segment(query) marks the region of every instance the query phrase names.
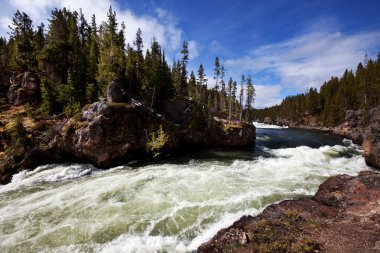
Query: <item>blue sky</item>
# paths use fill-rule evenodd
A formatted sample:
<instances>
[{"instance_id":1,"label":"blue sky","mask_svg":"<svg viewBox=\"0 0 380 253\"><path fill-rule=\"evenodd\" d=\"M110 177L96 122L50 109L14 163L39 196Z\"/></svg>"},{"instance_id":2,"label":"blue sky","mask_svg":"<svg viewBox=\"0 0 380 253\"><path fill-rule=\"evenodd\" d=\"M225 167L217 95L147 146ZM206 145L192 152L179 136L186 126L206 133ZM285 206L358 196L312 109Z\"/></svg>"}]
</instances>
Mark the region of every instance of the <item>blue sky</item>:
<instances>
[{"instance_id":1,"label":"blue sky","mask_svg":"<svg viewBox=\"0 0 380 253\"><path fill-rule=\"evenodd\" d=\"M104 0L1 0L0 21L0 36L6 36L12 15L18 8L31 16L36 25L41 21L45 23L52 8L69 7L72 11L81 8L88 18L95 12L98 22L105 19L108 8L111 4L117 12L118 20L126 22L128 42L132 42L138 27L142 29L144 42L147 48L152 36L156 36L170 58L178 57L184 39L190 42L190 68L196 71L200 63L204 64L209 80L209 87L213 86L212 70L215 57L219 56L227 70L227 75L239 81L242 74L253 76L257 95L254 107L260 108L278 103L286 96L306 91L309 86L318 87L332 76L341 75L346 68L355 68L358 62L363 61L365 54L375 58L380 49L380 0L353 1L349 0L271 0L242 1L236 0L203 1L199 0L186 1L176 0L147 1L139 0L122 1Z\"/></svg>"}]
</instances>

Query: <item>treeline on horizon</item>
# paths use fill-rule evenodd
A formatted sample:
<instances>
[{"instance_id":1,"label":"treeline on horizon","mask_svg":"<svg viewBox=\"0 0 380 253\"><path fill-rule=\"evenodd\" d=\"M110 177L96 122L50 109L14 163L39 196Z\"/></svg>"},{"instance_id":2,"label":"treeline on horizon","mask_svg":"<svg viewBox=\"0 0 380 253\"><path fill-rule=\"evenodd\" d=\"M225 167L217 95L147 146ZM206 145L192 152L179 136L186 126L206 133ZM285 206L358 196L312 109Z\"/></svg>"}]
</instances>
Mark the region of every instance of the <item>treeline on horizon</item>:
<instances>
[{"instance_id":1,"label":"treeline on horizon","mask_svg":"<svg viewBox=\"0 0 380 253\"><path fill-rule=\"evenodd\" d=\"M14 14L9 40L0 37L0 72L11 71L18 73L28 71L37 72L41 80L41 96L40 111L46 114L57 114L63 112L68 116L80 110L84 105L98 100L100 96L105 96L108 85L113 81L123 85L129 96L142 102L153 109L163 100L167 100L177 96L191 96L197 104L207 109L214 115L224 117L250 120L250 115L242 113L250 112L255 95L255 91L251 77L242 77L239 88L236 81L231 78L225 81L225 69L216 56L214 72L215 86L211 89L207 89L207 80L203 65L200 65L196 76L193 71L189 74L187 68L189 57L188 43L184 41L180 60L173 60L172 66L168 64L165 53L155 38L152 38L150 47L145 52L142 37L142 31L138 29L133 45L126 44L125 37L126 26L123 22L119 25L114 11L110 8L107 15L108 19L98 26L94 14L89 24L82 12L71 11L65 8L52 10L46 31L43 22L35 30L31 19L26 13L18 11Z\"/></svg>"},{"instance_id":2,"label":"treeline on horizon","mask_svg":"<svg viewBox=\"0 0 380 253\"><path fill-rule=\"evenodd\" d=\"M380 52L375 60L365 58L364 63L359 63L355 72L346 69L341 77L333 77L328 81L323 84L318 92L316 88L311 88L305 93L287 97L278 105L263 109L253 110L252 115L254 119L262 120L266 117L270 117L273 121L282 121L285 119L295 122L299 122L304 116L312 116L316 118L318 122L326 126L335 126L344 122L346 110L357 110L361 109L366 110L379 106L380 100Z\"/></svg>"}]
</instances>

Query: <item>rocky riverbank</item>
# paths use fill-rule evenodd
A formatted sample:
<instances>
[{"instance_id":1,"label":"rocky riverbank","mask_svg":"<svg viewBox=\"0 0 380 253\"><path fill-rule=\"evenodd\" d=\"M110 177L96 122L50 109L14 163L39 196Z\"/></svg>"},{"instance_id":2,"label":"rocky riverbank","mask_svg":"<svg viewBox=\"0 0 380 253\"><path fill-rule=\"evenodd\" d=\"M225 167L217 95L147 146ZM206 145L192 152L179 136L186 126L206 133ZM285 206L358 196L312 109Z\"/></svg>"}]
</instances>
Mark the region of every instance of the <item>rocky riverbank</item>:
<instances>
[{"instance_id":1,"label":"rocky riverbank","mask_svg":"<svg viewBox=\"0 0 380 253\"><path fill-rule=\"evenodd\" d=\"M296 128L321 130L330 132L352 140L355 144L362 145L364 152L364 157L367 165L380 169L380 106L366 110L359 110L355 111L351 110L346 111L345 122L335 127L329 127L318 124L315 118L307 115L298 122L293 122L285 118L280 118L273 120L267 116L262 122L268 124L284 125Z\"/></svg>"},{"instance_id":2,"label":"rocky riverbank","mask_svg":"<svg viewBox=\"0 0 380 253\"><path fill-rule=\"evenodd\" d=\"M24 169L32 169L37 166L48 163L67 162L89 162L100 168L106 168L134 160L147 159L204 148L224 147L229 148L242 148L255 145L255 127L251 124L246 123L230 124L212 117L205 109L199 106L187 97L176 97L172 100L162 102L158 110L154 111L134 100L123 103L118 103L101 100L85 107L72 118L48 118L31 119L21 107L14 107L9 110L15 110L25 116L23 122L24 128L29 120L31 126L27 127L22 148L9 154L4 153L0 165L0 184L8 183L14 174ZM3 123L6 128L11 128L13 123ZM12 113L4 112L4 117Z\"/></svg>"},{"instance_id":3,"label":"rocky riverbank","mask_svg":"<svg viewBox=\"0 0 380 253\"><path fill-rule=\"evenodd\" d=\"M313 197L306 197L296 200L288 200L268 206L262 213L255 217L249 216L244 216L229 227L221 230L209 241L203 244L198 248L198 252L335 252L380 252L380 174L372 171L364 171L355 177L340 175L330 178L320 185L319 189Z\"/></svg>"}]
</instances>

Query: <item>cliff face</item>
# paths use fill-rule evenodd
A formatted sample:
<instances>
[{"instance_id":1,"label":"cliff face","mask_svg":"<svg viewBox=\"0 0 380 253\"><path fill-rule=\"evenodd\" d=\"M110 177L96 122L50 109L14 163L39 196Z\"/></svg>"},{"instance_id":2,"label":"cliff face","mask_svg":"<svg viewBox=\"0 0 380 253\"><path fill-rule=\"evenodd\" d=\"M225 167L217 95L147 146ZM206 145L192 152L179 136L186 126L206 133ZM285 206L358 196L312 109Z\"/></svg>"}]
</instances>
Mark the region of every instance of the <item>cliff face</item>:
<instances>
[{"instance_id":1,"label":"cliff face","mask_svg":"<svg viewBox=\"0 0 380 253\"><path fill-rule=\"evenodd\" d=\"M369 111L360 110L356 111L347 111L346 114L345 122L339 126L333 129L333 132L351 139L356 143L362 145L364 152L364 157L367 164L373 167L380 169L380 107L370 109Z\"/></svg>"},{"instance_id":2,"label":"cliff face","mask_svg":"<svg viewBox=\"0 0 380 253\"><path fill-rule=\"evenodd\" d=\"M255 145L255 127L251 124L244 123L233 125L227 125L211 117L205 110L194 103L188 98L178 97L161 105L160 113L155 112L133 100L127 103L116 103L103 100L94 103L86 107L79 113L68 120L60 120L41 130L35 131L28 135L28 140L24 152L13 159L5 159L0 164L0 183L6 183L10 181L12 175L23 169L47 163L66 162L89 162L99 167L105 168L134 160L144 159L168 154L177 153L196 148L223 147L246 147Z\"/></svg>"},{"instance_id":3,"label":"cliff face","mask_svg":"<svg viewBox=\"0 0 380 253\"><path fill-rule=\"evenodd\" d=\"M380 174L368 171L361 173L356 177L345 175L339 175L331 178L321 184L318 191L314 197L283 201L281 203L268 206L262 213L255 217L245 215L231 226L220 231L209 241L203 244L198 248L198 252L335 252L380 252Z\"/></svg>"},{"instance_id":4,"label":"cliff face","mask_svg":"<svg viewBox=\"0 0 380 253\"><path fill-rule=\"evenodd\" d=\"M133 159L180 151L192 147L244 147L255 144L255 129L253 125L246 124L226 130L221 123L206 115L187 98L171 100L171 104L189 109L182 110L173 119L183 118L177 124L164 118L166 114L157 114L137 103L108 103L104 101L97 102L91 105L80 114L68 121L62 128L60 132L60 137L56 142L55 147L61 147L66 156L73 157L90 161L99 167L105 167Z\"/></svg>"}]
</instances>

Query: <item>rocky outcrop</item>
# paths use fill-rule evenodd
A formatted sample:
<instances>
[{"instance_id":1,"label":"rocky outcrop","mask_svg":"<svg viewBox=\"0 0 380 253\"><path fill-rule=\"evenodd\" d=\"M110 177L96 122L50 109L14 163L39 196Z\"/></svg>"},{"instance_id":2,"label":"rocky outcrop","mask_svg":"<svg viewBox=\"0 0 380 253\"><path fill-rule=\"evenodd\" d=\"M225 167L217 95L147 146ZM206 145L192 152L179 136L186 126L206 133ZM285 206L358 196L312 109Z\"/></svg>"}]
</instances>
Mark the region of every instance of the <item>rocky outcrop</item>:
<instances>
[{"instance_id":1,"label":"rocky outcrop","mask_svg":"<svg viewBox=\"0 0 380 253\"><path fill-rule=\"evenodd\" d=\"M178 101L170 101L174 104L185 103L189 105L188 110L181 111L186 117L177 112L171 115L167 112L169 120L165 116L150 110L137 102L127 103L109 103L105 101L100 101L92 104L63 125L58 138L48 145L59 151L68 159L72 158L91 162L100 167L106 167L131 160L186 150L193 146L202 147L244 147L255 144L255 129L253 125L245 124L226 130L221 123L204 114L204 110L197 109L188 98L185 102L183 98Z\"/></svg>"},{"instance_id":2,"label":"rocky outcrop","mask_svg":"<svg viewBox=\"0 0 380 253\"><path fill-rule=\"evenodd\" d=\"M198 248L198 252L334 252L363 252L380 252L380 174L375 172L367 171L361 173L356 177L345 175L340 175L330 178L321 185L314 197L305 197L298 200L288 200L266 207L262 213L255 217L245 216L229 227L221 230L209 241L203 244Z\"/></svg>"},{"instance_id":3,"label":"rocky outcrop","mask_svg":"<svg viewBox=\"0 0 380 253\"><path fill-rule=\"evenodd\" d=\"M345 122L337 127L333 128L333 132L340 135L353 140L356 144L361 144L364 151L364 157L367 164L371 166L376 168L380 168L380 107L376 107L371 109L367 111L363 110L359 110L355 111L347 110L346 115Z\"/></svg>"},{"instance_id":4,"label":"rocky outcrop","mask_svg":"<svg viewBox=\"0 0 380 253\"><path fill-rule=\"evenodd\" d=\"M364 155L366 163L371 166L376 168L380 168L380 107L369 110L369 123L364 132L363 137L363 141L362 146L364 151Z\"/></svg>"},{"instance_id":5,"label":"rocky outcrop","mask_svg":"<svg viewBox=\"0 0 380 253\"><path fill-rule=\"evenodd\" d=\"M263 121L263 123L268 124L272 124L275 122L269 117L265 117Z\"/></svg>"},{"instance_id":6,"label":"rocky outcrop","mask_svg":"<svg viewBox=\"0 0 380 253\"><path fill-rule=\"evenodd\" d=\"M33 104L37 104L40 99L40 81L38 75L32 72L26 72L18 76L10 78L10 86L7 93L8 102L15 105L20 105L28 103Z\"/></svg>"},{"instance_id":7,"label":"rocky outcrop","mask_svg":"<svg viewBox=\"0 0 380 253\"><path fill-rule=\"evenodd\" d=\"M187 97L178 97L166 102L167 106L162 106L159 113L148 108L133 99L128 103L111 103L104 99L87 106L80 113L69 119L51 119L38 124L40 129L28 134L26 144L21 155L10 157L0 163L0 183L5 183L10 181L12 175L23 169L35 167L44 163L71 162L88 162L103 168L125 163L132 160L147 159L164 156L171 154L185 152L201 148L211 148L220 147L229 148L255 146L255 128L252 124L244 123L227 125L211 117L206 110L194 103Z\"/></svg>"},{"instance_id":8,"label":"rocky outcrop","mask_svg":"<svg viewBox=\"0 0 380 253\"><path fill-rule=\"evenodd\" d=\"M108 85L107 92L107 98L108 102L112 103L113 102L118 103L129 102L130 100L130 98L126 89L123 84L115 81L113 81Z\"/></svg>"}]
</instances>

